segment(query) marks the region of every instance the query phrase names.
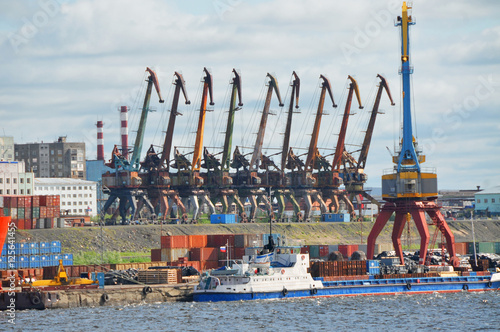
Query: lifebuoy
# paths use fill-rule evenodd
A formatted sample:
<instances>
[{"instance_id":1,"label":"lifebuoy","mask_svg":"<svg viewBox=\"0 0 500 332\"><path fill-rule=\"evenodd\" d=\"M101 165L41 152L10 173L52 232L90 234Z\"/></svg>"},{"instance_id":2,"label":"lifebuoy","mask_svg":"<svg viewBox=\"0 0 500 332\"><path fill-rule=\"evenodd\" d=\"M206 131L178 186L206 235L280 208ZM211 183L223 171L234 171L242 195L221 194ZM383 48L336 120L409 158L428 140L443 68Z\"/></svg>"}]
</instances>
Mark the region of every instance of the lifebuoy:
<instances>
[{"instance_id":1,"label":"lifebuoy","mask_svg":"<svg viewBox=\"0 0 500 332\"><path fill-rule=\"evenodd\" d=\"M316 295L317 294L317 290L318 289L315 288L311 289L311 293L312 295Z\"/></svg>"},{"instance_id":2,"label":"lifebuoy","mask_svg":"<svg viewBox=\"0 0 500 332\"><path fill-rule=\"evenodd\" d=\"M411 283L408 282L406 285L407 290L411 290L412 286Z\"/></svg>"},{"instance_id":3,"label":"lifebuoy","mask_svg":"<svg viewBox=\"0 0 500 332\"><path fill-rule=\"evenodd\" d=\"M281 274L285 274L285 269L282 269L281 272Z\"/></svg>"},{"instance_id":4,"label":"lifebuoy","mask_svg":"<svg viewBox=\"0 0 500 332\"><path fill-rule=\"evenodd\" d=\"M463 286L463 290L466 291L468 291L469 288L467 284L464 284Z\"/></svg>"},{"instance_id":5,"label":"lifebuoy","mask_svg":"<svg viewBox=\"0 0 500 332\"><path fill-rule=\"evenodd\" d=\"M493 282L489 281L488 280L487 287L492 287L492 283Z\"/></svg>"},{"instance_id":6,"label":"lifebuoy","mask_svg":"<svg viewBox=\"0 0 500 332\"><path fill-rule=\"evenodd\" d=\"M107 293L103 293L105 294L102 294L101 298L103 302L107 302L109 299L109 295Z\"/></svg>"},{"instance_id":7,"label":"lifebuoy","mask_svg":"<svg viewBox=\"0 0 500 332\"><path fill-rule=\"evenodd\" d=\"M143 294L146 295L149 293L152 293L152 288L149 286L144 286L143 290Z\"/></svg>"},{"instance_id":8,"label":"lifebuoy","mask_svg":"<svg viewBox=\"0 0 500 332\"><path fill-rule=\"evenodd\" d=\"M41 300L39 296L37 295L32 295L30 300L33 305L37 305L41 303Z\"/></svg>"},{"instance_id":9,"label":"lifebuoy","mask_svg":"<svg viewBox=\"0 0 500 332\"><path fill-rule=\"evenodd\" d=\"M287 296L288 292L288 291L285 287L282 292L283 296Z\"/></svg>"},{"instance_id":10,"label":"lifebuoy","mask_svg":"<svg viewBox=\"0 0 500 332\"><path fill-rule=\"evenodd\" d=\"M305 260L305 255L302 255L301 258L303 260Z\"/></svg>"}]
</instances>

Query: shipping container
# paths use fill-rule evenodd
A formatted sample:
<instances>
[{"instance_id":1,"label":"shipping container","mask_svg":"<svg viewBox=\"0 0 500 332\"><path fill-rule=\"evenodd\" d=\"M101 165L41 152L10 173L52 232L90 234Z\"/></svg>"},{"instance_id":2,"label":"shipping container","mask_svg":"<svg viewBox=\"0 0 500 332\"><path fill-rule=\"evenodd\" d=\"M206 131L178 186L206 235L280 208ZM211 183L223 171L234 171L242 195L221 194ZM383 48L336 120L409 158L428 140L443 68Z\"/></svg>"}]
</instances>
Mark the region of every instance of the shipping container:
<instances>
[{"instance_id":1,"label":"shipping container","mask_svg":"<svg viewBox=\"0 0 500 332\"><path fill-rule=\"evenodd\" d=\"M212 214L210 217L211 224L232 224L236 223L236 215L232 214Z\"/></svg>"},{"instance_id":2,"label":"shipping container","mask_svg":"<svg viewBox=\"0 0 500 332\"><path fill-rule=\"evenodd\" d=\"M45 254L49 254L51 253L50 248L50 242L40 242L39 244L39 248L40 254L45 255Z\"/></svg>"},{"instance_id":3,"label":"shipping container","mask_svg":"<svg viewBox=\"0 0 500 332\"><path fill-rule=\"evenodd\" d=\"M25 197L23 196L19 196L14 198L15 199L17 199L17 207L20 208L24 208L25 206Z\"/></svg>"},{"instance_id":4,"label":"shipping container","mask_svg":"<svg viewBox=\"0 0 500 332\"><path fill-rule=\"evenodd\" d=\"M188 247L191 248L202 248L207 246L207 235L189 235L188 238L188 243L189 241Z\"/></svg>"},{"instance_id":5,"label":"shipping container","mask_svg":"<svg viewBox=\"0 0 500 332\"><path fill-rule=\"evenodd\" d=\"M329 253L329 249L328 245L320 245L319 248L319 257L325 258L328 257Z\"/></svg>"},{"instance_id":6,"label":"shipping container","mask_svg":"<svg viewBox=\"0 0 500 332\"><path fill-rule=\"evenodd\" d=\"M47 218L44 219L44 228L48 229L53 228L53 218L48 215Z\"/></svg>"},{"instance_id":7,"label":"shipping container","mask_svg":"<svg viewBox=\"0 0 500 332\"><path fill-rule=\"evenodd\" d=\"M11 216L10 212L10 208L8 208L4 207L3 210L3 215L6 217Z\"/></svg>"},{"instance_id":8,"label":"shipping container","mask_svg":"<svg viewBox=\"0 0 500 332\"><path fill-rule=\"evenodd\" d=\"M29 256L29 268L40 268L40 256L32 255L33 256Z\"/></svg>"},{"instance_id":9,"label":"shipping container","mask_svg":"<svg viewBox=\"0 0 500 332\"><path fill-rule=\"evenodd\" d=\"M161 239L161 248L171 248L169 249L176 248L188 248L189 246L189 239L187 235L172 235L170 236L162 236Z\"/></svg>"},{"instance_id":10,"label":"shipping container","mask_svg":"<svg viewBox=\"0 0 500 332\"><path fill-rule=\"evenodd\" d=\"M310 245L309 248L309 254L310 258L318 258L320 257L319 246L320 245Z\"/></svg>"},{"instance_id":11,"label":"shipping container","mask_svg":"<svg viewBox=\"0 0 500 332\"><path fill-rule=\"evenodd\" d=\"M16 219L17 220L18 218L17 209L18 211L17 207L15 208L10 208L10 216L12 219Z\"/></svg>"},{"instance_id":12,"label":"shipping container","mask_svg":"<svg viewBox=\"0 0 500 332\"><path fill-rule=\"evenodd\" d=\"M54 254L62 253L61 252L61 245L60 241L52 241L50 244L50 252Z\"/></svg>"},{"instance_id":13,"label":"shipping container","mask_svg":"<svg viewBox=\"0 0 500 332\"><path fill-rule=\"evenodd\" d=\"M213 269L217 269L219 266L219 262L215 261L200 261L200 265L201 271Z\"/></svg>"},{"instance_id":14,"label":"shipping container","mask_svg":"<svg viewBox=\"0 0 500 332\"><path fill-rule=\"evenodd\" d=\"M345 259L347 259L352 256L353 253L358 250L358 245L339 245L339 251L341 252Z\"/></svg>"},{"instance_id":15,"label":"shipping container","mask_svg":"<svg viewBox=\"0 0 500 332\"><path fill-rule=\"evenodd\" d=\"M161 251L160 255L161 261L170 262L176 261L181 257L188 257L189 255L189 248L162 248Z\"/></svg>"},{"instance_id":16,"label":"shipping container","mask_svg":"<svg viewBox=\"0 0 500 332\"><path fill-rule=\"evenodd\" d=\"M46 218L47 218L47 207L45 206L40 206L39 209L39 218L43 219ZM39 197L43 197L45 196L41 196Z\"/></svg>"},{"instance_id":17,"label":"shipping container","mask_svg":"<svg viewBox=\"0 0 500 332\"><path fill-rule=\"evenodd\" d=\"M235 238L235 234L213 234L211 235L207 235L207 247L218 248L222 246L225 246L234 247Z\"/></svg>"},{"instance_id":18,"label":"shipping container","mask_svg":"<svg viewBox=\"0 0 500 332\"><path fill-rule=\"evenodd\" d=\"M304 245L306 246L302 246L301 249L301 254L309 254L310 250L310 246Z\"/></svg>"},{"instance_id":19,"label":"shipping container","mask_svg":"<svg viewBox=\"0 0 500 332\"><path fill-rule=\"evenodd\" d=\"M261 246L262 242L261 240L261 236L260 236L256 234L235 234L234 243L234 244L236 248L255 247Z\"/></svg>"},{"instance_id":20,"label":"shipping container","mask_svg":"<svg viewBox=\"0 0 500 332\"><path fill-rule=\"evenodd\" d=\"M36 255L40 254L39 247L39 243L35 242L30 242L29 245L29 251L30 255Z\"/></svg>"},{"instance_id":21,"label":"shipping container","mask_svg":"<svg viewBox=\"0 0 500 332\"><path fill-rule=\"evenodd\" d=\"M40 200L39 196L31 196L31 205L34 209L34 207L39 207L40 203L39 204Z\"/></svg>"},{"instance_id":22,"label":"shipping container","mask_svg":"<svg viewBox=\"0 0 500 332\"><path fill-rule=\"evenodd\" d=\"M328 213L326 214L322 214L322 221L325 222L350 222L350 214L342 214L344 213L336 214L332 213Z\"/></svg>"},{"instance_id":23,"label":"shipping container","mask_svg":"<svg viewBox=\"0 0 500 332\"><path fill-rule=\"evenodd\" d=\"M151 261L154 262L161 261L161 250L163 249L151 249Z\"/></svg>"},{"instance_id":24,"label":"shipping container","mask_svg":"<svg viewBox=\"0 0 500 332\"><path fill-rule=\"evenodd\" d=\"M203 248L193 248L190 250L190 254L189 256L191 261L217 261L219 257L218 255L219 251L219 248L207 247Z\"/></svg>"}]
</instances>

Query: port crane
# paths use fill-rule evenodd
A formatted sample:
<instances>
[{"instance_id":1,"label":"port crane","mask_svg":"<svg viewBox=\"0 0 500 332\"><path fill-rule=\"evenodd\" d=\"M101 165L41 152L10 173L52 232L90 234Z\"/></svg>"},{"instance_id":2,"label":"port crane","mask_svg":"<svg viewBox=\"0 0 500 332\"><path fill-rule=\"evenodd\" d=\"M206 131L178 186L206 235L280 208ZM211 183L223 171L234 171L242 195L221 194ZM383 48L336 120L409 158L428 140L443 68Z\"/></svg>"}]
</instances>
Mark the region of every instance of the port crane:
<instances>
[{"instance_id":1,"label":"port crane","mask_svg":"<svg viewBox=\"0 0 500 332\"><path fill-rule=\"evenodd\" d=\"M348 78L350 81L347 98L334 156L331 169L327 163L322 163L322 167L317 171L317 187L321 188L323 197L329 197L329 209L338 212L339 208L339 196L346 205L350 213L352 214L354 210L353 203L347 198L346 192L338 189L343 183L342 177L340 176L341 172L340 168L345 148L345 139L351 107L353 95L355 92L360 109L363 108L361 101L359 90L357 82L353 77L349 75Z\"/></svg>"},{"instance_id":2,"label":"port crane","mask_svg":"<svg viewBox=\"0 0 500 332\"><path fill-rule=\"evenodd\" d=\"M204 180L200 173L203 144L205 121L207 109L208 98L210 98L210 105L214 106L213 97L213 80L212 75L208 69L204 68L204 76L202 80L203 84L201 101L199 117L192 162L190 163L187 158L176 149L173 167L177 169L177 173L172 174L173 179L172 184L173 188L177 190L181 197L189 197L194 209L193 214L192 223L196 223L199 215L199 200L207 204L212 214L215 213L215 208L209 197L209 193L201 188L204 184Z\"/></svg>"},{"instance_id":3,"label":"port crane","mask_svg":"<svg viewBox=\"0 0 500 332\"><path fill-rule=\"evenodd\" d=\"M119 199L119 213L122 219L122 223L126 222L128 209L131 208L131 215L134 219L137 209L137 199L142 200L152 212L154 209L144 192L142 185L142 180L139 175L140 165L140 160L147 119L150 109L150 102L153 84L158 95L160 104L164 102L162 98L159 84L157 76L155 72L149 68L145 68L149 75L147 79L147 87L136 137L133 149L133 153L129 162L119 151L116 145L113 150L110 163L105 164L109 167L115 169L115 173L107 172L103 175L103 183L104 191L108 193L109 197L103 208L101 219L103 219L105 213L114 202L115 200Z\"/></svg>"},{"instance_id":4,"label":"port crane","mask_svg":"<svg viewBox=\"0 0 500 332\"><path fill-rule=\"evenodd\" d=\"M157 153L152 145L147 152L145 159L141 164L145 186L146 186L147 194L154 207L159 210L162 219L165 220L172 210L172 206L169 203L169 199L175 204L181 212L181 221L185 223L188 219L185 207L177 191L171 188L172 181L170 175L170 157L172 146L173 135L177 116L182 115L178 110L180 95L182 92L186 105L190 105L190 101L188 97L183 76L179 72L174 72L173 81L172 85L175 85L168 123L161 153Z\"/></svg>"},{"instance_id":5,"label":"port crane","mask_svg":"<svg viewBox=\"0 0 500 332\"><path fill-rule=\"evenodd\" d=\"M238 188L239 195L248 199L251 205L251 210L249 218L249 222L255 222L257 209L257 200L264 203L268 211L270 218L273 219L273 211L266 192L260 188L262 185L262 180L258 175L258 171L262 156L262 148L268 116L270 112L270 106L274 90L278 99L280 108L284 106L279 90L278 83L274 76L268 73L266 77L270 80L267 83L268 88L255 144L253 150L250 163L240 151L237 146L235 150L231 167L236 168L236 173L233 178L233 182Z\"/></svg>"},{"instance_id":6,"label":"port crane","mask_svg":"<svg viewBox=\"0 0 500 332\"><path fill-rule=\"evenodd\" d=\"M374 204L380 207L380 203L364 190L364 185L367 180L367 175L364 171L366 166L366 163L377 115L380 113L379 108L383 91L385 90L390 100L392 106L396 105L393 101L387 81L382 75L376 75L380 80L375 99L370 115L370 117L361 148L360 153L357 160L348 152L344 150L343 162L344 166L342 173L343 180L346 192L349 194L349 199L352 203L356 198L359 209L359 216L361 219L361 202L363 196Z\"/></svg>"},{"instance_id":7,"label":"port crane","mask_svg":"<svg viewBox=\"0 0 500 332\"><path fill-rule=\"evenodd\" d=\"M326 95L328 93L334 108L336 107L330 82L325 76L320 75L321 84L321 88L315 120L305 163L301 162L298 156L295 156L292 149L288 152L288 157L287 168L291 170L290 176L291 178L291 185L294 189L295 193L303 198L306 204L304 216L304 221L311 221L312 215L312 209L313 201L317 201L323 214L327 212L327 207L322 197L321 192L313 188L317 180L312 174L314 169L319 169L322 159L318 150L317 145Z\"/></svg>"},{"instance_id":8,"label":"port crane","mask_svg":"<svg viewBox=\"0 0 500 332\"><path fill-rule=\"evenodd\" d=\"M368 237L367 257L373 257L376 239L394 212L395 217L392 235L393 244L402 264L404 263L401 241L401 236L405 226L408 213L412 216L421 237L419 263L425 265L428 245L430 238L425 213L429 215L434 226L444 235L450 258L450 263L454 266L458 266L459 262L455 250L454 237L441 212L436 200L438 195L437 184L437 175L434 170L423 170L420 164L425 162L425 158L418 146L412 132L411 87L410 75L414 72L410 62L410 45L409 30L410 26L415 24L409 12L412 8L403 1L402 15L397 17L396 26L401 27L401 64L403 117L402 138L393 160L395 164L394 168L382 176L382 197L386 202L382 208Z\"/></svg>"},{"instance_id":9,"label":"port crane","mask_svg":"<svg viewBox=\"0 0 500 332\"><path fill-rule=\"evenodd\" d=\"M243 222L248 221L245 213L243 204L239 198L237 190L233 188L233 180L230 175L230 171L232 143L235 113L243 107L242 98L242 87L241 74L234 68L232 72L234 76L231 81L231 96L229 106L224 143L221 160L219 161L216 156L210 153L206 147L204 150L204 162L201 166L207 169L206 178L204 187L209 190L212 202L219 200L222 205L222 213L225 214L229 213L229 209L233 202L235 203Z\"/></svg>"}]
</instances>

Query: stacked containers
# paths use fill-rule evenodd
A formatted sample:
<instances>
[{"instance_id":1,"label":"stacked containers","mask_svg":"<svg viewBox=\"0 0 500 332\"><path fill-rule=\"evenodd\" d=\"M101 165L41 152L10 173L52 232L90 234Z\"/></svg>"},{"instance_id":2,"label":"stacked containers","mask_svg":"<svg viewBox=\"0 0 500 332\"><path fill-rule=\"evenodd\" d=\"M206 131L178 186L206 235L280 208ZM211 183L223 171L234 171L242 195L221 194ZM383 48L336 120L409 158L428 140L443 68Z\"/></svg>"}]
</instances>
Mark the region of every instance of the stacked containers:
<instances>
[{"instance_id":1,"label":"stacked containers","mask_svg":"<svg viewBox=\"0 0 500 332\"><path fill-rule=\"evenodd\" d=\"M12 222L20 229L51 228L53 227L53 218L60 216L60 200L59 196L53 195L49 196L0 196L0 216L9 216L12 218ZM40 224L38 221L40 218L44 220Z\"/></svg>"},{"instance_id":2,"label":"stacked containers","mask_svg":"<svg viewBox=\"0 0 500 332\"><path fill-rule=\"evenodd\" d=\"M61 245L60 241L53 241L51 242L26 242L14 243L14 250L11 250L10 255L8 255L7 244L4 244L0 258L0 269L13 268L13 269L32 268L38 268L50 266L57 266L59 263L59 259L64 259L64 265L68 266L73 264L73 255L69 254L61 255ZM11 257L10 265L8 263L8 256L13 256L13 262Z\"/></svg>"}]
</instances>

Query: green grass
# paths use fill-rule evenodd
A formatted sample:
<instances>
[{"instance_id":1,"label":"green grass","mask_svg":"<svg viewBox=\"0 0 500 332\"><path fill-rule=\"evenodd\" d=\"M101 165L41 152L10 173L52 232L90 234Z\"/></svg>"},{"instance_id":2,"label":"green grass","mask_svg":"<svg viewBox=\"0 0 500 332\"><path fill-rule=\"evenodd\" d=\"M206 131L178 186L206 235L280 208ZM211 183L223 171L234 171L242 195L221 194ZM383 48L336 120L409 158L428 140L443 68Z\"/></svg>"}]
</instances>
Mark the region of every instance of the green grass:
<instances>
[{"instance_id":1,"label":"green grass","mask_svg":"<svg viewBox=\"0 0 500 332\"><path fill-rule=\"evenodd\" d=\"M82 252L74 255L74 265L81 265L104 264L110 264L131 263L150 262L151 260L150 255L146 252L128 252L106 251L102 254L102 256L100 252L93 252Z\"/></svg>"}]
</instances>

